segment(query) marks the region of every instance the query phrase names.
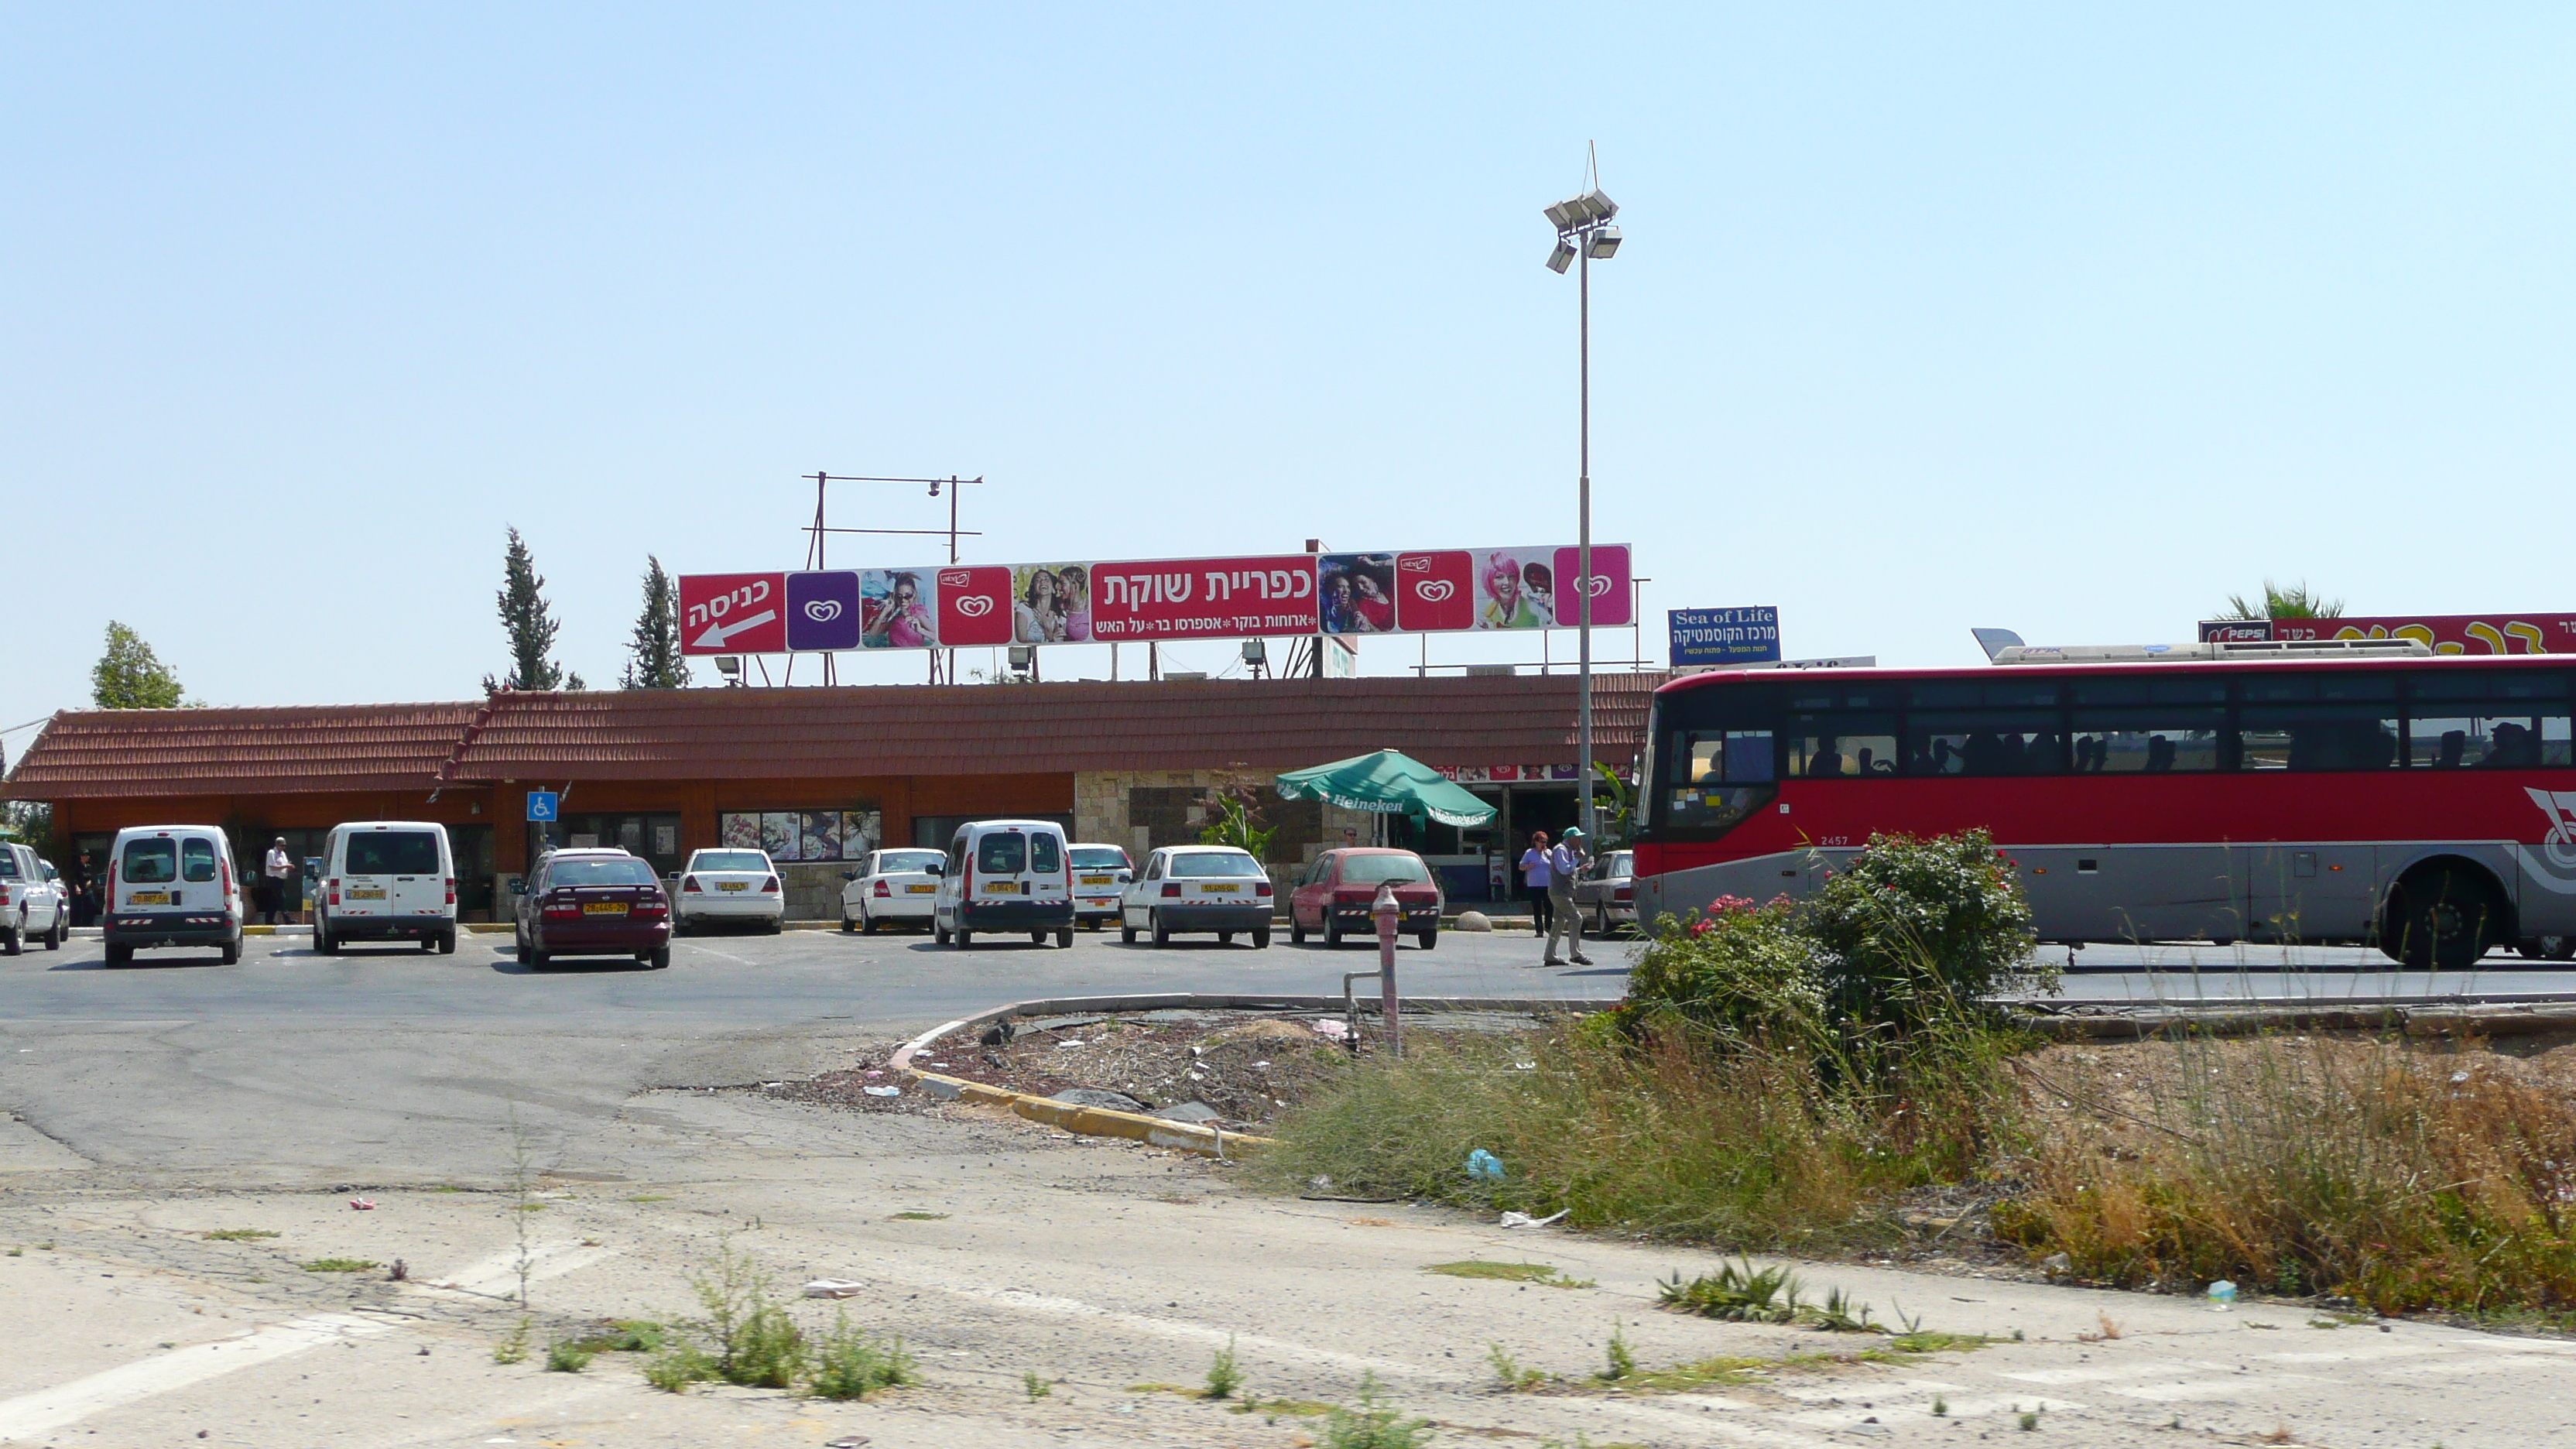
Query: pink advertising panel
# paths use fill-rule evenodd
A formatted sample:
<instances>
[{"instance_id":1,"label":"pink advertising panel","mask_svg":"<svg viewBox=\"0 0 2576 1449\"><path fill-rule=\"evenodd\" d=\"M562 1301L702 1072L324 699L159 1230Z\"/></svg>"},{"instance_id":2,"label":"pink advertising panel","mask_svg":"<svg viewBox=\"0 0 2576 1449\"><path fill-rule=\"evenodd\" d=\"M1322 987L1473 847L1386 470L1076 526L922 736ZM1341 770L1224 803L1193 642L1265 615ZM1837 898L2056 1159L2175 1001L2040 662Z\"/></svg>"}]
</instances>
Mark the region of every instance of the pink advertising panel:
<instances>
[{"instance_id":1,"label":"pink advertising panel","mask_svg":"<svg viewBox=\"0 0 2576 1449\"><path fill-rule=\"evenodd\" d=\"M1012 569L1006 565L946 567L936 570L941 644L947 647L1003 645L1012 641Z\"/></svg>"},{"instance_id":2,"label":"pink advertising panel","mask_svg":"<svg viewBox=\"0 0 2576 1449\"><path fill-rule=\"evenodd\" d=\"M1091 632L1095 641L1224 638L1318 632L1317 559L1311 554L1097 564L1092 567Z\"/></svg>"}]
</instances>

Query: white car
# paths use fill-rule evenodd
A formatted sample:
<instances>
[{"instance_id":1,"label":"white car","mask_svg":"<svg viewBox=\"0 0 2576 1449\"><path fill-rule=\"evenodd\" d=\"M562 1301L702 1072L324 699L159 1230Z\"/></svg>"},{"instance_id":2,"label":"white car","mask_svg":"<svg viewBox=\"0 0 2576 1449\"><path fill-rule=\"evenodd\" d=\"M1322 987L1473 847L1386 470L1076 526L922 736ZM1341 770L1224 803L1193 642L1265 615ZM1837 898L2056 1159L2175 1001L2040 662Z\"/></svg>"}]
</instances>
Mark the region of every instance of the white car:
<instances>
[{"instance_id":1,"label":"white car","mask_svg":"<svg viewBox=\"0 0 2576 1449\"><path fill-rule=\"evenodd\" d=\"M204 825L131 826L119 831L110 846L102 923L105 960L110 967L131 966L136 949L175 946L214 946L225 966L238 964L242 952L245 920L239 880L228 839L218 827Z\"/></svg>"},{"instance_id":2,"label":"white car","mask_svg":"<svg viewBox=\"0 0 2576 1449\"><path fill-rule=\"evenodd\" d=\"M927 929L931 925L943 852L936 849L902 848L873 851L856 869L845 873L841 899L841 929L874 934L882 924L898 923Z\"/></svg>"},{"instance_id":3,"label":"white car","mask_svg":"<svg viewBox=\"0 0 2576 1449\"><path fill-rule=\"evenodd\" d=\"M334 956L348 943L360 941L414 942L422 950L453 954L457 941L456 873L450 839L443 825L432 822L372 821L339 824L327 835L321 857L322 893L314 903L314 952Z\"/></svg>"},{"instance_id":4,"label":"white car","mask_svg":"<svg viewBox=\"0 0 2576 1449\"><path fill-rule=\"evenodd\" d=\"M19 955L27 944L41 942L48 949L59 950L68 935L70 916L68 897L50 867L26 845L0 842L0 954Z\"/></svg>"},{"instance_id":5,"label":"white car","mask_svg":"<svg viewBox=\"0 0 2576 1449\"><path fill-rule=\"evenodd\" d=\"M1220 846L1182 846L1157 849L1121 896L1121 941L1132 944L1140 931L1150 934L1156 947L1166 947L1174 933L1214 933L1221 944L1230 944L1238 930L1248 934L1255 949L1268 947L1275 910L1274 887L1260 863L1243 849Z\"/></svg>"},{"instance_id":6,"label":"white car","mask_svg":"<svg viewBox=\"0 0 2576 1449\"><path fill-rule=\"evenodd\" d=\"M1132 861L1124 849L1114 844L1074 843L1068 847L1072 866L1077 925L1097 929L1116 921L1120 915L1120 895L1135 874Z\"/></svg>"},{"instance_id":7,"label":"white car","mask_svg":"<svg viewBox=\"0 0 2576 1449\"><path fill-rule=\"evenodd\" d=\"M683 933L719 922L750 924L774 934L783 930L785 903L777 868L764 850L737 848L715 848L695 850L683 868L677 890L672 894L674 933Z\"/></svg>"}]
</instances>

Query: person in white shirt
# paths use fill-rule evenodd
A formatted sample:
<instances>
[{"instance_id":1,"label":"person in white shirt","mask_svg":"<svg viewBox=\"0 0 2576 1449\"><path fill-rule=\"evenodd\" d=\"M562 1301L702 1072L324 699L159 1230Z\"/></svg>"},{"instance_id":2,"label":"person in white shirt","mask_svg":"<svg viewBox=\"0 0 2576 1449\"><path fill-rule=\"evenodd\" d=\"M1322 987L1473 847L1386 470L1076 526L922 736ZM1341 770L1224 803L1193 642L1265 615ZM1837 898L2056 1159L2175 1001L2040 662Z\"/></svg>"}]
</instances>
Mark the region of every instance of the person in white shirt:
<instances>
[{"instance_id":1,"label":"person in white shirt","mask_svg":"<svg viewBox=\"0 0 2576 1449\"><path fill-rule=\"evenodd\" d=\"M275 925L283 920L287 880L293 866L286 848L286 839L282 836L276 838L265 857L263 867L263 898L260 903L266 924Z\"/></svg>"},{"instance_id":2,"label":"person in white shirt","mask_svg":"<svg viewBox=\"0 0 2576 1449\"><path fill-rule=\"evenodd\" d=\"M1546 830L1532 831L1530 845L1518 862L1524 884L1522 894L1532 904L1534 933L1543 937L1548 933L1550 921L1550 840Z\"/></svg>"}]
</instances>

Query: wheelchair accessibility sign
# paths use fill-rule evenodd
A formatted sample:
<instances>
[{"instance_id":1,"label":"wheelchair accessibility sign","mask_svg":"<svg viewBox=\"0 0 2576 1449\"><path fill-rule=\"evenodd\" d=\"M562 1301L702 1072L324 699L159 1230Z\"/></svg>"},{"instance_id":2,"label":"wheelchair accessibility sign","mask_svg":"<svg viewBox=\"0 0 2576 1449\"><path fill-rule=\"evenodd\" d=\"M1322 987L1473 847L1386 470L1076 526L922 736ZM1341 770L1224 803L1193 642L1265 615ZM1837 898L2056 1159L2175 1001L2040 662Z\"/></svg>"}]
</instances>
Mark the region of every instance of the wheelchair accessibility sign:
<instances>
[{"instance_id":1,"label":"wheelchair accessibility sign","mask_svg":"<svg viewBox=\"0 0 2576 1449\"><path fill-rule=\"evenodd\" d=\"M526 819L531 822L555 822L558 818L559 792L547 791L527 791Z\"/></svg>"}]
</instances>

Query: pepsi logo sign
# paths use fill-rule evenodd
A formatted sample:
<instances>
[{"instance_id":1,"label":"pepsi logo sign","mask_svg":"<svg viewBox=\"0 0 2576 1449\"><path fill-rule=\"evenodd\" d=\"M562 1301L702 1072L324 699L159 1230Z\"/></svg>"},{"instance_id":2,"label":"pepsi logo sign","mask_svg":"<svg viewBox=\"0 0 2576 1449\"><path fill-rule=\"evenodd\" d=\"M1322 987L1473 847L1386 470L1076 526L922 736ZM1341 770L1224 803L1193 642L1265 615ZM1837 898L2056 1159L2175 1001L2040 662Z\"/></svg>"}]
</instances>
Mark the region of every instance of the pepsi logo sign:
<instances>
[{"instance_id":1,"label":"pepsi logo sign","mask_svg":"<svg viewBox=\"0 0 2576 1449\"><path fill-rule=\"evenodd\" d=\"M806 602L802 609L807 618L819 623L828 623L838 618L842 612L842 604L836 599L816 599Z\"/></svg>"},{"instance_id":2,"label":"pepsi logo sign","mask_svg":"<svg viewBox=\"0 0 2576 1449\"><path fill-rule=\"evenodd\" d=\"M979 594L960 597L955 602L955 608L959 614L969 617L981 617L991 612L995 604L991 597Z\"/></svg>"},{"instance_id":3,"label":"pepsi logo sign","mask_svg":"<svg viewBox=\"0 0 2576 1449\"><path fill-rule=\"evenodd\" d=\"M1453 583L1444 579L1432 579L1417 582L1415 589L1418 597L1429 603L1440 603L1450 598L1454 591Z\"/></svg>"}]
</instances>

